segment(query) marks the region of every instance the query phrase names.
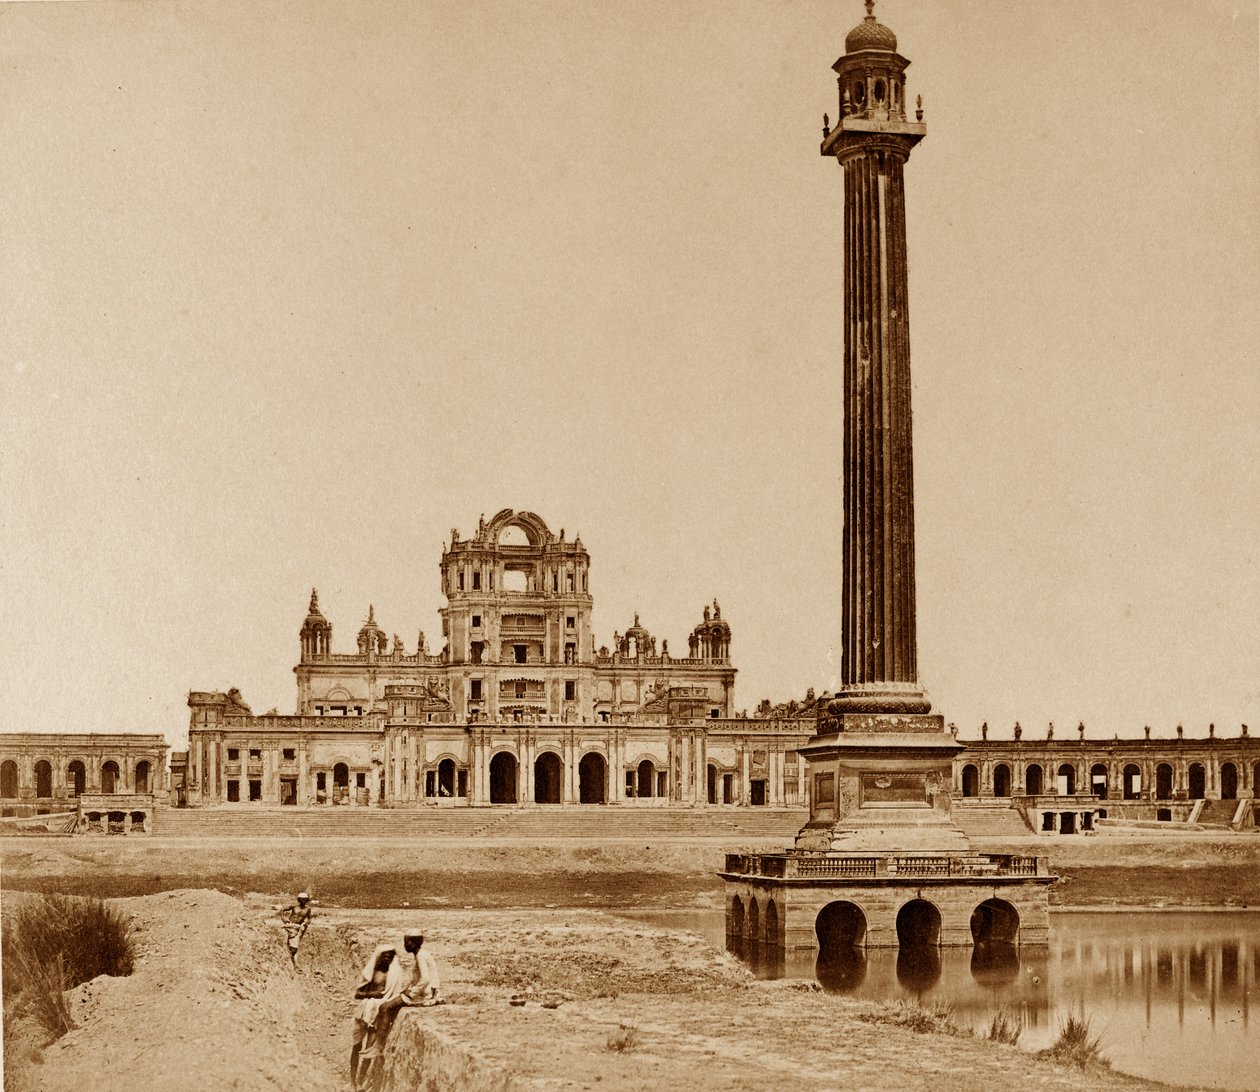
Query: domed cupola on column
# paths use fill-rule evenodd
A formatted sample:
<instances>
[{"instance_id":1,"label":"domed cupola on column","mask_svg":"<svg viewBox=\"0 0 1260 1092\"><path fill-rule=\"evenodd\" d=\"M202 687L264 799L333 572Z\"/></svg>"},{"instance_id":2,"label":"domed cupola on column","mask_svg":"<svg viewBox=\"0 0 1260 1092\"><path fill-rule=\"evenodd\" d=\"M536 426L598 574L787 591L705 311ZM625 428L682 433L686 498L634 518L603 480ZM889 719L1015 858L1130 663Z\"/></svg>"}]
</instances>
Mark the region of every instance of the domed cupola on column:
<instances>
[{"instance_id":1,"label":"domed cupola on column","mask_svg":"<svg viewBox=\"0 0 1260 1092\"><path fill-rule=\"evenodd\" d=\"M300 632L302 661L327 658L330 653L332 626L319 609L317 590L312 588L308 612Z\"/></svg>"},{"instance_id":2,"label":"domed cupola on column","mask_svg":"<svg viewBox=\"0 0 1260 1092\"><path fill-rule=\"evenodd\" d=\"M845 54L831 66L837 74L840 118L837 128L851 128L851 122L905 122L905 70L910 62L896 53L897 39L892 30L877 21L873 13L874 0L867 0L867 17L845 36ZM829 128L825 125L825 137L830 136Z\"/></svg>"}]
</instances>

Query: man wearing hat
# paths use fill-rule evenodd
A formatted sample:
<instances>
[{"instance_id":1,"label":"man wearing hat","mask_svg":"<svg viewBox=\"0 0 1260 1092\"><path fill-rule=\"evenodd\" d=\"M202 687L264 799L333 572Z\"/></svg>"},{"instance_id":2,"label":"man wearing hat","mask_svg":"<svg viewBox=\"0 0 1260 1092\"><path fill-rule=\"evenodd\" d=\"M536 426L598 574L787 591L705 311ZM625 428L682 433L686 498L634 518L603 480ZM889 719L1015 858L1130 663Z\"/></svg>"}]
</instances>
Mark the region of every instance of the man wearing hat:
<instances>
[{"instance_id":1,"label":"man wearing hat","mask_svg":"<svg viewBox=\"0 0 1260 1092\"><path fill-rule=\"evenodd\" d=\"M287 935L287 941L292 965L296 970L296 957L300 941L312 919L311 897L308 892L303 891L298 894L296 904L282 909L279 913Z\"/></svg>"}]
</instances>

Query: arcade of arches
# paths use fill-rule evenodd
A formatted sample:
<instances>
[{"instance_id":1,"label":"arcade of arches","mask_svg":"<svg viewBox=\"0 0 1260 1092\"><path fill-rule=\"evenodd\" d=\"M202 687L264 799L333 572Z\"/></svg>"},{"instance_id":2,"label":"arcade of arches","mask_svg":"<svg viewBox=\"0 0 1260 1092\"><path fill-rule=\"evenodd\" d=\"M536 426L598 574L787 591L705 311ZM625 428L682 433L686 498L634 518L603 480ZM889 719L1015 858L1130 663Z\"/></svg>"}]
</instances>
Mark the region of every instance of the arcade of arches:
<instances>
[{"instance_id":1,"label":"arcade of arches","mask_svg":"<svg viewBox=\"0 0 1260 1092\"><path fill-rule=\"evenodd\" d=\"M0 735L0 812L5 816L52 813L75 810L81 797L149 797L166 792L167 746L162 735L123 733L22 733ZM152 803L138 800L137 813Z\"/></svg>"}]
</instances>

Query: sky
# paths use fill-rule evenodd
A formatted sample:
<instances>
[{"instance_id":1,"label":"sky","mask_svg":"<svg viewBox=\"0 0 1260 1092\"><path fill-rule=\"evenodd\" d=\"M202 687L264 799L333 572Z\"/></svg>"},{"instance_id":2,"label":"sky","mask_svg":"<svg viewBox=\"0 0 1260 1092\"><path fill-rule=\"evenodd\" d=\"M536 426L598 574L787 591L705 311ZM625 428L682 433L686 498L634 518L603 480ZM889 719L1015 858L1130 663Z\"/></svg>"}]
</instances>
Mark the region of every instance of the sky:
<instances>
[{"instance_id":1,"label":"sky","mask_svg":"<svg viewBox=\"0 0 1260 1092\"><path fill-rule=\"evenodd\" d=\"M371 602L385 631L440 645L438 566L443 543L505 507L533 511L588 547L598 644L640 617L676 651L715 596L732 626L737 708L834 688L840 671L842 176L819 152L823 111L837 117L833 63L864 10L858 0L642 0L638 2L109 0L0 4L0 731L163 731L176 746L186 737L188 690L239 687L256 712L294 709L298 631L315 585L338 651L350 651ZM916 482L919 669L935 708L965 736L1086 724L1090 735L1260 730L1260 87L1256 0L880 0L875 14L895 31L929 130L906 167Z\"/></svg>"}]
</instances>

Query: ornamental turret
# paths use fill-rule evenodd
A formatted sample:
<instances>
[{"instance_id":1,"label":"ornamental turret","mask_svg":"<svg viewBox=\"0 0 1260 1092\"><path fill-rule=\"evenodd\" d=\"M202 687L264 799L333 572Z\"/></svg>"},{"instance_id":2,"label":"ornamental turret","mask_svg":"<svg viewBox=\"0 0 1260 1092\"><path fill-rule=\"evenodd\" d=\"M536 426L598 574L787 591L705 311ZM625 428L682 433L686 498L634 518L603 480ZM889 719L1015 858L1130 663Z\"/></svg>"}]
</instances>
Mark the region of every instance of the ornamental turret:
<instances>
[{"instance_id":1,"label":"ornamental turret","mask_svg":"<svg viewBox=\"0 0 1260 1092\"><path fill-rule=\"evenodd\" d=\"M300 632L301 646L301 658L302 662L327 658L330 654L332 627L319 608L317 590L312 588L308 612Z\"/></svg>"}]
</instances>

